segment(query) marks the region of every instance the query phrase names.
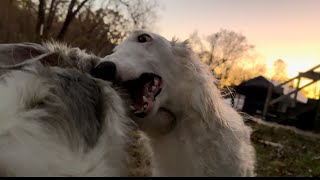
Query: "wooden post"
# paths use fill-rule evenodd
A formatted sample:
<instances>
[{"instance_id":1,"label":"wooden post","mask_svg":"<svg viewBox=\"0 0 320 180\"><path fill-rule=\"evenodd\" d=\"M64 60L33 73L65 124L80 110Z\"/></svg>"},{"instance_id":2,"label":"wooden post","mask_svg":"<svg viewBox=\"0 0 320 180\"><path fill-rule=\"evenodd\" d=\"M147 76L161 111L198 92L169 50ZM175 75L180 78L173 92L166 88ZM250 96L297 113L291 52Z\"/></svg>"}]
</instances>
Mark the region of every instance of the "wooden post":
<instances>
[{"instance_id":1,"label":"wooden post","mask_svg":"<svg viewBox=\"0 0 320 180\"><path fill-rule=\"evenodd\" d=\"M268 110L269 103L272 95L273 88L273 84L271 82L270 85L268 89L267 95L264 106L262 117L264 119L266 119L266 117Z\"/></svg>"},{"instance_id":2,"label":"wooden post","mask_svg":"<svg viewBox=\"0 0 320 180\"><path fill-rule=\"evenodd\" d=\"M299 76L296 88L296 91L294 97L293 107L297 106L296 105L297 99L297 97L299 90L298 90L300 85L301 77L299 72Z\"/></svg>"}]
</instances>

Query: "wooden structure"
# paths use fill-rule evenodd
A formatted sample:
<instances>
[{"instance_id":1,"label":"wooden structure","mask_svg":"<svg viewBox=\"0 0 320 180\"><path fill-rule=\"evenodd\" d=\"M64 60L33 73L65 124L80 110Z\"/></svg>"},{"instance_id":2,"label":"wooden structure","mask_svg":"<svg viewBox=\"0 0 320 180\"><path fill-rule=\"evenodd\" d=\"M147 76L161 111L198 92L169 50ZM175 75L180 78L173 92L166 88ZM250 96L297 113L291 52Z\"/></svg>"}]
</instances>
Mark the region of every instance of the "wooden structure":
<instances>
[{"instance_id":1,"label":"wooden structure","mask_svg":"<svg viewBox=\"0 0 320 180\"><path fill-rule=\"evenodd\" d=\"M295 106L296 101L297 97L299 91L315 83L320 80L320 72L316 72L315 70L319 68L320 68L320 64L305 72L299 73L299 75L295 77L290 79L287 81L276 86L272 84L270 84L264 106L262 115L264 120L265 119L266 119L268 113L269 107L275 104L284 100L294 94L294 102L293 106ZM274 99L272 99L272 93L274 89L278 89L293 81L298 79L298 82L294 91L288 93ZM301 87L300 86L301 78L307 78L311 80L311 82L310 82L305 85ZM320 122L320 105L316 105L314 106L319 106L317 109L316 122ZM301 112L305 112L305 109L302 109Z\"/></svg>"}]
</instances>

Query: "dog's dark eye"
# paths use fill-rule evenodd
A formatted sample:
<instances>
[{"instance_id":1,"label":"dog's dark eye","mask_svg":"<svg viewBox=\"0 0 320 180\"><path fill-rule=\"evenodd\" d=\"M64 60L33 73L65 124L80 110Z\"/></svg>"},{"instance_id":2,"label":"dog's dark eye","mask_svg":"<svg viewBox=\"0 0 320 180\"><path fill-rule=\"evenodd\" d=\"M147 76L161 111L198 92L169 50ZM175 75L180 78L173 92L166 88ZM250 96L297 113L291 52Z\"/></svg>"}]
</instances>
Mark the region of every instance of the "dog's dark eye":
<instances>
[{"instance_id":1,"label":"dog's dark eye","mask_svg":"<svg viewBox=\"0 0 320 180\"><path fill-rule=\"evenodd\" d=\"M152 38L150 35L146 34L143 34L138 36L138 42L140 43L144 43L149 42L153 39Z\"/></svg>"}]
</instances>

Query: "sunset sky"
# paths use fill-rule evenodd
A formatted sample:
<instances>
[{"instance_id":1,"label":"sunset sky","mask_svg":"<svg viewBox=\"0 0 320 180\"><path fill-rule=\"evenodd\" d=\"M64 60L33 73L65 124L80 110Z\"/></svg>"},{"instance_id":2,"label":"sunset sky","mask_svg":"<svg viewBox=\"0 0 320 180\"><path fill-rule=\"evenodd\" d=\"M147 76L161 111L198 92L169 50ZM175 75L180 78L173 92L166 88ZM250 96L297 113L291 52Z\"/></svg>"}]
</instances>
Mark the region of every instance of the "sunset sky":
<instances>
[{"instance_id":1,"label":"sunset sky","mask_svg":"<svg viewBox=\"0 0 320 180\"><path fill-rule=\"evenodd\" d=\"M223 28L235 31L241 33L247 37L250 43L256 46L256 51L261 55L261 60L265 60L268 66L271 67L273 62L281 57L288 65L288 75L291 77L296 75L298 71L304 71L320 63L320 0L157 0L161 6L159 13L159 20L156 27L156 31L169 39L176 36L180 39L185 39L192 33L197 30L200 35L208 35L216 32Z\"/></svg>"}]
</instances>

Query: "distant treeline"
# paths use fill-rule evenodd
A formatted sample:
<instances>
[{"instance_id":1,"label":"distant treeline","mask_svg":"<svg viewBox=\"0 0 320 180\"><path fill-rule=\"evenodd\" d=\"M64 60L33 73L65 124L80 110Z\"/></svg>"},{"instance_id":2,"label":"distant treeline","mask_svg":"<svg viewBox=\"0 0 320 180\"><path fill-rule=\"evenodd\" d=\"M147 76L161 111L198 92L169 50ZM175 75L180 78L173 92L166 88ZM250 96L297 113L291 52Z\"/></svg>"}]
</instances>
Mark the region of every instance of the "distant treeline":
<instances>
[{"instance_id":1,"label":"distant treeline","mask_svg":"<svg viewBox=\"0 0 320 180\"><path fill-rule=\"evenodd\" d=\"M82 48L101 56L109 54L116 45L125 38L129 31L135 28L150 28L156 17L157 4L151 1L143 0L105 0L101 1L97 0L0 0L0 43L25 42L41 42L47 40L57 40L65 42L70 45Z\"/></svg>"}]
</instances>

